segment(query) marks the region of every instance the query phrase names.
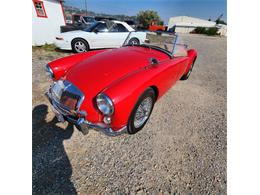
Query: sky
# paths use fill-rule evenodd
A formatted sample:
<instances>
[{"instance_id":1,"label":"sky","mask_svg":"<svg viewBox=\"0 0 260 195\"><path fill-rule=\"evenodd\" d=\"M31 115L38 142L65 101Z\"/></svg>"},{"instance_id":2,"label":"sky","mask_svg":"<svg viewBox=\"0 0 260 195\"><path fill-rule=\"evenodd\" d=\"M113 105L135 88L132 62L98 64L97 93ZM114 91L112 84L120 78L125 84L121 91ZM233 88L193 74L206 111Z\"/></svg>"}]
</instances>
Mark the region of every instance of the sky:
<instances>
[{"instance_id":1,"label":"sky","mask_svg":"<svg viewBox=\"0 0 260 195\"><path fill-rule=\"evenodd\" d=\"M170 17L177 16L181 16L186 15L184 16L198 17L198 18L215 20L220 14L224 14L222 20L227 21L226 0L87 0L87 10L93 11L97 13L116 14L123 14L131 16L136 15L139 11L144 10L151 9L157 11L159 15L167 25ZM65 5L67 5L85 9L85 0L65 0Z\"/></svg>"}]
</instances>

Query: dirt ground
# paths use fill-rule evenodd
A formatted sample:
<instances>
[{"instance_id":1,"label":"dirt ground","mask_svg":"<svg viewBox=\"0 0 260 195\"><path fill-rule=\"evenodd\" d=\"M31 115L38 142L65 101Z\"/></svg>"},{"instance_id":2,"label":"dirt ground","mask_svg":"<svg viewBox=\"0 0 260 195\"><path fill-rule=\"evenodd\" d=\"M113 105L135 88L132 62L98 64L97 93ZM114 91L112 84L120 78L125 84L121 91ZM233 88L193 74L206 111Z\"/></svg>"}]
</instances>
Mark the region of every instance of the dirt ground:
<instances>
[{"instance_id":1,"label":"dirt ground","mask_svg":"<svg viewBox=\"0 0 260 195\"><path fill-rule=\"evenodd\" d=\"M50 83L44 71L44 65L53 59L72 54L68 52L48 52L41 49L33 49L32 67L33 71L33 98L32 102L33 132L33 154L32 158L33 166L33 194L226 194L226 98L227 92L226 79L226 38L191 35L182 35L183 40L198 51L198 57L190 78L186 81L180 81L163 97L156 103L152 115L144 129L135 135L124 135L117 137L109 137L99 132L92 130L85 136L70 125L58 123L50 109L48 102L43 95Z\"/></svg>"}]
</instances>

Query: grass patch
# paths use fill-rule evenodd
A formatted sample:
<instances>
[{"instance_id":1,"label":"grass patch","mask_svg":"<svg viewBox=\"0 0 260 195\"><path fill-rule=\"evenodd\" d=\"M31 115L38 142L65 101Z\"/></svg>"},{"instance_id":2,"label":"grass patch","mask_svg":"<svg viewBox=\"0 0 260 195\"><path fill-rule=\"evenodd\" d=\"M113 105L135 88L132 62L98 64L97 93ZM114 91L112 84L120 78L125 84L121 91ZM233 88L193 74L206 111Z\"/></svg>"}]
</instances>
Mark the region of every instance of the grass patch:
<instances>
[{"instance_id":1,"label":"grass patch","mask_svg":"<svg viewBox=\"0 0 260 195\"><path fill-rule=\"evenodd\" d=\"M45 51L55 51L56 47L54 44L44 44L46 45L38 46L32 46L32 51L44 50Z\"/></svg>"}]
</instances>

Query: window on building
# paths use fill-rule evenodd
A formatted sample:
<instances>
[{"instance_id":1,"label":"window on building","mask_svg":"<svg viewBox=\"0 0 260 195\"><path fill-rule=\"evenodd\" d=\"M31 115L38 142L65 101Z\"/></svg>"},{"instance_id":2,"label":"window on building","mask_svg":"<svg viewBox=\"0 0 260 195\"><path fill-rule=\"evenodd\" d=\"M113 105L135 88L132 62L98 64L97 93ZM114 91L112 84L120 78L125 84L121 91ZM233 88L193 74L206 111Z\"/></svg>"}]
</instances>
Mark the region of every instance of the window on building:
<instances>
[{"instance_id":1,"label":"window on building","mask_svg":"<svg viewBox=\"0 0 260 195\"><path fill-rule=\"evenodd\" d=\"M43 2L38 0L33 0L33 2L35 7L36 13L38 17L42 17L46 18L47 17L44 6Z\"/></svg>"}]
</instances>

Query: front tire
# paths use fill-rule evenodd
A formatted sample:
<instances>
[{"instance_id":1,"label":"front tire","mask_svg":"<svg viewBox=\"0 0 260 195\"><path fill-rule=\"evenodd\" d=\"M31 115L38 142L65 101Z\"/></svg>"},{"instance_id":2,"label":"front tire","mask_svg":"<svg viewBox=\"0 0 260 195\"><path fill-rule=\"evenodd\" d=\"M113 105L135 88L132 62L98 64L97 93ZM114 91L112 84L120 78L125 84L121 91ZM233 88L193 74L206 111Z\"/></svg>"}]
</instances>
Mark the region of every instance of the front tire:
<instances>
[{"instance_id":1,"label":"front tire","mask_svg":"<svg viewBox=\"0 0 260 195\"><path fill-rule=\"evenodd\" d=\"M155 97L156 97L154 90L150 88L148 88L139 98L132 111L128 121L127 130L129 134L134 134L141 130L145 125L149 118L153 109L155 101Z\"/></svg>"},{"instance_id":2,"label":"front tire","mask_svg":"<svg viewBox=\"0 0 260 195\"><path fill-rule=\"evenodd\" d=\"M73 52L76 53L80 53L85 52L89 50L89 44L83 39L74 39L71 44Z\"/></svg>"}]
</instances>

